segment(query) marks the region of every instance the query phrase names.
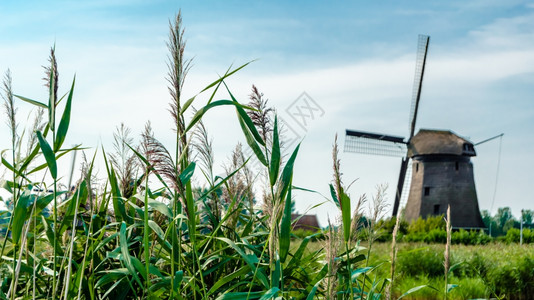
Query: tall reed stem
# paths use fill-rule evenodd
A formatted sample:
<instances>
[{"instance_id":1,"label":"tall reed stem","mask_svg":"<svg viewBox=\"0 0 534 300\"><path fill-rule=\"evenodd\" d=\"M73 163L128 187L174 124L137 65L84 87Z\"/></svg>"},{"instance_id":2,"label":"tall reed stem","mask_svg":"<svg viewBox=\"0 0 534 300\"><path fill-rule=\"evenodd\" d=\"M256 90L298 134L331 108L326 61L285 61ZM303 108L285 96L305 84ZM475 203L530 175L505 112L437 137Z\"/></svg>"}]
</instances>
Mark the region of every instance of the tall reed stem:
<instances>
[{"instance_id":1,"label":"tall reed stem","mask_svg":"<svg viewBox=\"0 0 534 300\"><path fill-rule=\"evenodd\" d=\"M149 269L150 261L150 257L149 234L149 227L148 220L149 216L148 209L148 174L149 166L146 166L145 183L144 207L144 250L145 254L146 288L146 292L148 293L147 297L150 298L150 273Z\"/></svg>"},{"instance_id":2,"label":"tall reed stem","mask_svg":"<svg viewBox=\"0 0 534 300\"><path fill-rule=\"evenodd\" d=\"M451 217L450 206L449 204L447 211L446 227L447 237L447 241L444 256L444 273L445 271L444 277L445 275L444 298L446 300L448 297L448 275L450 267L450 254L451 236L452 232Z\"/></svg>"}]
</instances>

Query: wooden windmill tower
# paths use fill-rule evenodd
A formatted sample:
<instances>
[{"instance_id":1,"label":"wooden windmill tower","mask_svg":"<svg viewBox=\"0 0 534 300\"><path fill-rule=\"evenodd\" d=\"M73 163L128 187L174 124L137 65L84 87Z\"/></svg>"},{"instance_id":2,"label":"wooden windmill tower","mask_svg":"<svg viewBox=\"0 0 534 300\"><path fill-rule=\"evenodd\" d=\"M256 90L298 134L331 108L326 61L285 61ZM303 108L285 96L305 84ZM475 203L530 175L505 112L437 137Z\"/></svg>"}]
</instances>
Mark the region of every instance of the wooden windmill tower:
<instances>
[{"instance_id":1,"label":"wooden windmill tower","mask_svg":"<svg viewBox=\"0 0 534 300\"><path fill-rule=\"evenodd\" d=\"M473 143L448 130L434 130L422 129L414 135L430 36L419 35L415 75L409 124L409 137L406 139L402 137L351 130L346 130L346 135L344 151L349 152L402 157L393 210L393 217L397 215L407 172L410 160L412 163L412 173L408 199L406 203L405 218L411 220L421 217L425 218L430 215L440 215L446 212L448 205L451 205L451 222L453 227L460 228L484 228L478 204L473 173L473 167L470 158L476 155Z\"/></svg>"}]
</instances>

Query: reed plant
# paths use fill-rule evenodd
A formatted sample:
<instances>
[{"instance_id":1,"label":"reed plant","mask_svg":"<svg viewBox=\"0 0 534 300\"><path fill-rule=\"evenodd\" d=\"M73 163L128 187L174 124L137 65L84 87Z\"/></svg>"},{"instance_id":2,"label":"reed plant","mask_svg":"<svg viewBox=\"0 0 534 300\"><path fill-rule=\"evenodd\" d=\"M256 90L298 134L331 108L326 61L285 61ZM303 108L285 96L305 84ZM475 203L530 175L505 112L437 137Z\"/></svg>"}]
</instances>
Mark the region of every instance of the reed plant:
<instances>
[{"instance_id":1,"label":"reed plant","mask_svg":"<svg viewBox=\"0 0 534 300\"><path fill-rule=\"evenodd\" d=\"M168 88L170 96L169 112L173 121L175 138L170 146L159 141L148 122L137 143L126 125L121 124L114 135L114 152L98 148L89 160L84 156L80 177L72 187L62 185L58 167L65 154L88 150L79 146L63 147L71 120L75 80L62 98L59 93L59 75L55 47L51 50L49 66L45 69L48 103L13 94L9 72L5 77L3 91L8 127L11 133L10 153L2 151L2 165L10 174L3 179L3 188L9 192L8 209L1 213L3 233L0 260L0 299L318 299L380 299L389 281L393 284L395 255L392 256L391 278L378 276L369 259L377 231L376 224L383 211L383 189L374 197L372 214L365 219L361 210L366 198L362 195L353 207L347 186L343 184L336 140L333 147L334 179L330 186L332 199L339 209L339 220L329 225L324 242L326 250L308 248L310 242L321 235L313 232L301 239L294 238L291 211L293 200L293 176L300 145L286 150L281 137L281 127L274 109L269 107L263 94L254 85L248 104L242 104L234 96L225 81L248 64L229 69L192 97L186 98L183 91L192 61L186 58L184 30L180 13L169 24ZM225 176L215 176L212 142L202 120L220 105L233 107L246 144L237 146L225 168ZM31 137L27 149L23 149L16 120L16 98L38 107L38 120L24 131ZM96 156L103 157L106 178L96 178L94 170ZM368 248L361 246L360 229L367 224ZM243 146L251 149L252 157L245 157ZM250 166L251 159L259 161L259 169ZM42 122L43 112L48 118Z\"/></svg>"}]
</instances>

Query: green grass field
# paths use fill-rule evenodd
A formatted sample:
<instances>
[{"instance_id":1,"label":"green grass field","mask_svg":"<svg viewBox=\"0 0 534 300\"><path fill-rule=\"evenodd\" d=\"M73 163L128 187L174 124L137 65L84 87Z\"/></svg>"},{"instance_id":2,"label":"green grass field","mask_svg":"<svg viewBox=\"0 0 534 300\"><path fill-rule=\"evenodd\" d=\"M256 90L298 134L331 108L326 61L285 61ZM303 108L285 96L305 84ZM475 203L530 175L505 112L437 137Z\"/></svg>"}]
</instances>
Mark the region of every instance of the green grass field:
<instances>
[{"instance_id":1,"label":"green grass field","mask_svg":"<svg viewBox=\"0 0 534 300\"><path fill-rule=\"evenodd\" d=\"M525 245L497 243L492 243L487 245L467 246L454 244L451 248L451 255L452 275L449 279L449 284L457 285L448 295L449 299L488 299L492 298L509 299L531 299L534 292L534 244ZM399 243L399 248L397 266L397 284L394 288L394 298L397 298L414 287L428 285L438 288L439 292L429 287L420 289L402 299L435 299L443 297L441 290L444 285L444 269L443 265L445 245L439 244L411 243ZM374 243L372 250L370 260L372 266L379 266L376 273L377 277L389 277L391 243ZM324 242L315 242L310 245L310 250L324 248ZM367 245L364 240L362 246Z\"/></svg>"}]
</instances>

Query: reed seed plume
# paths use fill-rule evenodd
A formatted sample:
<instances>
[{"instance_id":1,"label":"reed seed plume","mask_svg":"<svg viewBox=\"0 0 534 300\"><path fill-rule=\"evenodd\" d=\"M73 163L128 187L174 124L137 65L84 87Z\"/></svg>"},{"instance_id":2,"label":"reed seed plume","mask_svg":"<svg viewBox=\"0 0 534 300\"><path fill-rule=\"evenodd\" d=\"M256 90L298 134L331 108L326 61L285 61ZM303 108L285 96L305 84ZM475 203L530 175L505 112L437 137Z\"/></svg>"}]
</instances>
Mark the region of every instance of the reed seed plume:
<instances>
[{"instance_id":1,"label":"reed seed plume","mask_svg":"<svg viewBox=\"0 0 534 300\"><path fill-rule=\"evenodd\" d=\"M150 145L153 138L154 140L154 134L151 126L151 122L147 121L144 128L143 133L141 133L141 139L140 150L144 157L149 161L151 160L150 154L151 156ZM148 170L144 169L142 173L146 173L150 172L151 168L150 166L147 166L143 164L143 168L148 168Z\"/></svg>"},{"instance_id":2,"label":"reed seed plume","mask_svg":"<svg viewBox=\"0 0 534 300\"><path fill-rule=\"evenodd\" d=\"M213 170L214 164L213 143L213 139L209 137L207 130L203 122L199 121L193 133L192 142L192 146L196 153L195 158L196 161L198 157L199 164L205 173L210 185L213 185Z\"/></svg>"},{"instance_id":3,"label":"reed seed plume","mask_svg":"<svg viewBox=\"0 0 534 300\"><path fill-rule=\"evenodd\" d=\"M175 129L180 136L185 131L185 124L181 110L181 95L186 76L191 67L192 60L184 58L184 54L186 43L184 36L185 31L182 26L182 22L181 11L176 16L173 22L169 21L169 41L167 42L167 46L170 53L167 64L168 68L167 80L169 84L168 89L171 96L171 101L169 110L174 120L175 125ZM185 143L185 137L182 137L184 140L182 147Z\"/></svg>"},{"instance_id":4,"label":"reed seed plume","mask_svg":"<svg viewBox=\"0 0 534 300\"><path fill-rule=\"evenodd\" d=\"M377 185L375 195L370 203L370 213L371 221L374 225L381 219L385 216L388 205L385 198L386 196L386 191L388 187L387 184Z\"/></svg>"},{"instance_id":5,"label":"reed seed plume","mask_svg":"<svg viewBox=\"0 0 534 300\"><path fill-rule=\"evenodd\" d=\"M367 261L366 265L368 265L372 246L375 240L377 239L379 230L380 230L381 226L377 227L378 221L384 217L388 205L385 200L387 185L378 185L376 188L376 193L369 204L369 213L370 213L367 226L368 234L368 252Z\"/></svg>"},{"instance_id":6,"label":"reed seed plume","mask_svg":"<svg viewBox=\"0 0 534 300\"><path fill-rule=\"evenodd\" d=\"M258 130L264 141L266 142L270 140L269 136L273 129L273 123L272 116L274 109L268 106L268 99L265 98L263 93L261 93L255 85L253 85L251 94L249 96L249 100L248 106L252 107L255 110L248 110L247 113Z\"/></svg>"},{"instance_id":7,"label":"reed seed plume","mask_svg":"<svg viewBox=\"0 0 534 300\"><path fill-rule=\"evenodd\" d=\"M2 85L2 97L4 101L4 108L6 116L6 123L8 126L11 133L12 143L13 145L16 144L17 138L17 127L18 125L16 121L17 108L15 107L13 94L12 89L12 79L10 70L8 69L5 74Z\"/></svg>"},{"instance_id":8,"label":"reed seed plume","mask_svg":"<svg viewBox=\"0 0 534 300\"><path fill-rule=\"evenodd\" d=\"M43 117L45 113L45 112L44 108L40 107L38 107L34 114L34 117L33 122L31 126L31 133L38 131L42 132L46 126L46 122L44 122ZM34 134L30 134L27 138L27 151L26 156L29 156L30 154L37 145L38 141L37 136Z\"/></svg>"},{"instance_id":9,"label":"reed seed plume","mask_svg":"<svg viewBox=\"0 0 534 300\"><path fill-rule=\"evenodd\" d=\"M99 204L96 202L96 192L93 187L94 183L98 181L97 176L89 172L90 168L90 164L84 151L81 151L82 157L82 161L80 169L82 176L80 180L84 180L86 181L88 196L86 207L89 211L93 211L94 207Z\"/></svg>"},{"instance_id":10,"label":"reed seed plume","mask_svg":"<svg viewBox=\"0 0 534 300\"><path fill-rule=\"evenodd\" d=\"M246 198L250 199L254 197L253 193L252 184L252 178L251 180L252 173L246 165L245 165L233 176L227 181L227 187L224 191L226 201L231 201L232 197L237 197L238 202L239 202ZM229 164L223 166L227 175L231 174L233 172L244 164L246 160L243 153L243 147L241 143L238 143L232 152Z\"/></svg>"},{"instance_id":11,"label":"reed seed plume","mask_svg":"<svg viewBox=\"0 0 534 300\"><path fill-rule=\"evenodd\" d=\"M326 259L328 266L328 273L326 279L326 290L328 299L336 299L337 289L337 272L339 267L338 263L336 259L338 256L338 250L341 245L341 240L339 232L332 224L329 217L328 219L328 228L325 235L326 237L324 244Z\"/></svg>"},{"instance_id":12,"label":"reed seed plume","mask_svg":"<svg viewBox=\"0 0 534 300\"><path fill-rule=\"evenodd\" d=\"M340 170L340 160L338 157L339 152L337 139L338 137L336 132L335 139L332 151L333 169L334 173L333 174L333 181L335 190L338 198L340 202L339 204L341 209L341 198L344 193L343 184L341 177L342 177L342 174Z\"/></svg>"},{"instance_id":13,"label":"reed seed plume","mask_svg":"<svg viewBox=\"0 0 534 300\"><path fill-rule=\"evenodd\" d=\"M49 111L48 109L49 117L49 125L51 130L55 132L55 111L57 103L58 79L58 73L57 62L55 54L55 47L52 47L50 51L49 61L50 65L48 66L43 66L45 73L46 77L42 78L45 82L45 86L49 89Z\"/></svg>"},{"instance_id":14,"label":"reed seed plume","mask_svg":"<svg viewBox=\"0 0 534 300\"><path fill-rule=\"evenodd\" d=\"M115 152L110 155L110 160L116 171L120 182L120 187L123 197L129 198L134 194L135 184L134 184L137 174L138 163L137 158L128 146L128 145L132 146L134 141L131 135L131 129L121 123L121 125L117 127L113 135L114 140L113 144Z\"/></svg>"},{"instance_id":15,"label":"reed seed plume","mask_svg":"<svg viewBox=\"0 0 534 300\"><path fill-rule=\"evenodd\" d=\"M364 194L359 197L359 198L355 208L353 212L351 223L351 227L352 239L355 243L358 239L358 234L362 219L363 215L362 208L363 210L363 206L367 200L367 196Z\"/></svg>"},{"instance_id":16,"label":"reed seed plume","mask_svg":"<svg viewBox=\"0 0 534 300\"><path fill-rule=\"evenodd\" d=\"M145 131L142 135L142 148L149 164L149 172L152 171L163 177L171 187L177 191L182 191L183 187L176 174L177 174L175 165L171 155L164 145L154 137L150 124L149 122L145 127Z\"/></svg>"}]
</instances>

